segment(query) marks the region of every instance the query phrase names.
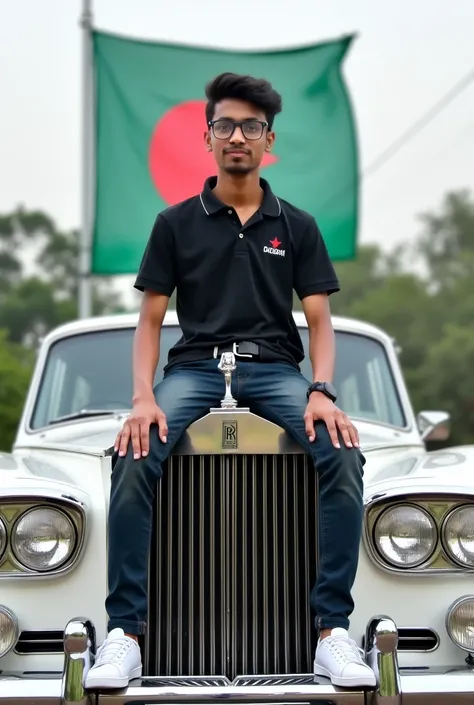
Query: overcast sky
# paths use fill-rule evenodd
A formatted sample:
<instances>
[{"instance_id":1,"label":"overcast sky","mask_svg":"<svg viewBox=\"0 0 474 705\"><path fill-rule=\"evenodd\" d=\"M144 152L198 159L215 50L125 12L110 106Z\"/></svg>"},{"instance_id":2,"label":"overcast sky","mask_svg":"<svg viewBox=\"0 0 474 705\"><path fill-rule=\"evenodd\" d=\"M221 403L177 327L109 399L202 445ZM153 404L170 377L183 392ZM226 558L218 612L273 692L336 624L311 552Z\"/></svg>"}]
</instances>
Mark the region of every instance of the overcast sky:
<instances>
[{"instance_id":1,"label":"overcast sky","mask_svg":"<svg viewBox=\"0 0 474 705\"><path fill-rule=\"evenodd\" d=\"M474 0L329 0L239 0L235 2L205 3L195 0L94 0L95 23L98 28L137 37L236 48L282 47L323 40L356 31L359 35L346 59L344 71L356 113L362 166L367 165L474 66ZM28 208L44 208L64 227L76 227L80 221L80 128L81 124L79 0L0 0L0 213L23 203ZM416 213L437 207L445 191L474 185L474 83L427 128L363 185L359 242L378 242L389 246L413 236L417 230Z\"/></svg>"}]
</instances>

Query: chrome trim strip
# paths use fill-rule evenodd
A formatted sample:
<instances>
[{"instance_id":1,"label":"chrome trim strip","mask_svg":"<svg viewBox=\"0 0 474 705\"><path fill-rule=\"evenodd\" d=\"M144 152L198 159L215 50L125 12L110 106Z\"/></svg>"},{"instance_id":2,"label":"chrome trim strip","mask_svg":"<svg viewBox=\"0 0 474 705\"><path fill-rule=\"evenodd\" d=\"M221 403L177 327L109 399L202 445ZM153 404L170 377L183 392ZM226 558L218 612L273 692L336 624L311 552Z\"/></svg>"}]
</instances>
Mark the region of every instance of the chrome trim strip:
<instances>
[{"instance_id":1,"label":"chrome trim strip","mask_svg":"<svg viewBox=\"0 0 474 705\"><path fill-rule=\"evenodd\" d=\"M242 633L242 659L243 663L248 663L248 614L249 610L247 588L248 590L248 565L247 561L242 561L242 575L240 593L242 596L242 612L243 616ZM241 531L241 542L243 542L248 534L249 529L247 505L246 499L248 490L248 461L247 457L242 457L242 491L240 507L240 515L242 520ZM253 621L253 631L257 626ZM237 463L237 457L233 460ZM238 575L237 571L234 575ZM238 582L236 579L236 586Z\"/></svg>"},{"instance_id":2,"label":"chrome trim strip","mask_svg":"<svg viewBox=\"0 0 474 705\"><path fill-rule=\"evenodd\" d=\"M269 607L269 560L268 551L264 550L262 560L263 568L262 593L262 609L264 614L263 625L263 651L264 663L268 663L270 656L270 637L268 611ZM269 516L267 503L264 502L262 512L263 523L262 532L263 545L268 547ZM264 471L262 474L262 495L268 497L268 481L267 460L264 459ZM254 635L254 671L257 671L257 643L256 638L257 630L255 627ZM253 526L256 526L256 518L257 514L256 501L256 490L254 485L252 495L255 508ZM253 472L254 484L256 480L255 468ZM252 461L256 466L256 460L255 456ZM257 613L254 620L258 619ZM253 564L256 565L256 558Z\"/></svg>"},{"instance_id":3,"label":"chrome trim strip","mask_svg":"<svg viewBox=\"0 0 474 705\"><path fill-rule=\"evenodd\" d=\"M272 553L273 575L272 581L273 583L273 601L274 606L273 615L275 620L274 624L273 639L273 661L275 670L280 671L281 667L278 650L281 637L279 628L280 624L278 619L279 597L279 589L280 583L278 573L278 559L280 554L278 542L278 516L279 498L277 491L277 456L272 456L272 504L271 506L273 518L272 529Z\"/></svg>"},{"instance_id":4,"label":"chrome trim strip","mask_svg":"<svg viewBox=\"0 0 474 705\"><path fill-rule=\"evenodd\" d=\"M335 687L326 682L318 684L312 674L302 674L282 676L278 674L258 675L246 677L239 676L231 683L223 677L196 676L189 678L163 677L149 678L133 681L127 688L116 690L86 691L80 688L75 700L67 701L61 698L62 690L61 676L54 673L41 676L18 672L4 673L0 675L0 696L2 705L17 705L23 701L26 705L36 702L46 705L65 705L81 703L77 698L85 694L84 705L124 705L135 701L140 703L169 702L222 702L222 698L235 702L249 702L286 703L327 701L334 705L393 705L397 700L379 697L377 692ZM408 669L401 669L400 680L404 705L415 705L434 702L452 705L471 702L474 695L474 671L462 666L448 666L443 668L430 668L424 673L413 673Z\"/></svg>"},{"instance_id":5,"label":"chrome trim strip","mask_svg":"<svg viewBox=\"0 0 474 705\"><path fill-rule=\"evenodd\" d=\"M329 684L271 686L237 686L231 685L224 687L209 686L191 687L153 687L151 678L146 687L134 683L124 691L101 691L98 697L98 705L124 705L130 703L177 702L175 703L191 702L221 702L223 697L228 702L255 704L260 701L288 705L292 703L308 703L322 701L328 705L365 705L365 695L363 690L337 688Z\"/></svg>"},{"instance_id":6,"label":"chrome trim strip","mask_svg":"<svg viewBox=\"0 0 474 705\"><path fill-rule=\"evenodd\" d=\"M215 488L216 476L215 459L213 456L210 461L210 526L210 535L215 537L216 525ZM211 655L210 659L212 672L215 672L216 666L215 616L214 610L211 610L209 624L210 633ZM210 580L210 603L215 605L215 597L216 593L215 584L215 580ZM212 551L209 557L210 571L210 576L215 576L215 553ZM204 458L201 458L201 469L204 477ZM201 653L204 654L204 645L201 641ZM205 670L202 664L201 670Z\"/></svg>"},{"instance_id":7,"label":"chrome trim strip","mask_svg":"<svg viewBox=\"0 0 474 705\"><path fill-rule=\"evenodd\" d=\"M44 488L37 492L28 489L24 492L19 491L18 486L14 487L2 487L0 493L0 500L8 499L20 503L28 501L36 501L40 503L49 500L57 500L71 505L80 509L84 509L85 504L76 497L65 493L65 488L50 487ZM72 491L77 488L70 487ZM82 494L83 490L79 490Z\"/></svg>"},{"instance_id":8,"label":"chrome trim strip","mask_svg":"<svg viewBox=\"0 0 474 705\"><path fill-rule=\"evenodd\" d=\"M95 628L89 620L82 618L77 618L70 621L66 626L64 633L64 665L61 688L61 699L62 705L90 705L93 701L93 697L89 696L82 684L92 665L96 650L96 641ZM40 694L43 690L39 690L36 695Z\"/></svg>"},{"instance_id":9,"label":"chrome trim strip","mask_svg":"<svg viewBox=\"0 0 474 705\"><path fill-rule=\"evenodd\" d=\"M178 603L177 625L176 634L178 672L183 674L183 664L182 660L183 652L183 592L179 590L173 594ZM183 584L183 507L181 502L178 502L177 547L175 557L177 564L177 577L179 586ZM183 458L178 458L178 466L175 471L177 476L177 491L179 497L183 497ZM195 464L193 461L193 471Z\"/></svg>"},{"instance_id":10,"label":"chrome trim strip","mask_svg":"<svg viewBox=\"0 0 474 705\"><path fill-rule=\"evenodd\" d=\"M166 638L165 644L170 645L172 637L172 611L171 609L173 593L173 577L172 572L174 565L173 539L174 539L172 510L173 506L172 502L168 500L168 507L167 526L169 527L168 538L168 548L167 555L168 559L167 582ZM174 492L174 481L176 469L174 466L169 473L169 495L172 496ZM168 673L171 668L171 648L166 648L166 666Z\"/></svg>"},{"instance_id":11,"label":"chrome trim strip","mask_svg":"<svg viewBox=\"0 0 474 705\"><path fill-rule=\"evenodd\" d=\"M64 453L78 454L87 456L104 458L108 455L105 449L96 450L88 446L73 445L66 443L53 443L40 444L15 445L14 451L42 451L46 450ZM78 425L83 424L86 420L95 421L98 419L85 419L78 421L70 421L60 425L63 426L75 424ZM49 427L42 427L41 429L29 430L30 435L43 434L46 428L52 429ZM127 414L123 413L118 416L121 418L125 417Z\"/></svg>"},{"instance_id":12,"label":"chrome trim strip","mask_svg":"<svg viewBox=\"0 0 474 705\"><path fill-rule=\"evenodd\" d=\"M384 487L385 483L379 483L381 487L379 489L373 488L370 493L366 494L364 498L364 506L366 510L371 509L374 505L391 500L409 501L410 502L425 501L431 497L439 497L452 500L454 502L459 501L463 506L474 500L474 490L472 484L463 486L459 485L451 485L438 488L424 484L417 484L419 478L414 478L414 480L406 485L394 487ZM390 479L388 482L399 479L396 477ZM427 478L431 483L433 478Z\"/></svg>"},{"instance_id":13,"label":"chrome trim strip","mask_svg":"<svg viewBox=\"0 0 474 705\"><path fill-rule=\"evenodd\" d=\"M292 528L292 535L293 549L296 556L300 555L300 534L298 524L298 520L301 510L298 492L297 472L293 472L293 477L292 488L294 500L294 505ZM301 564L297 560L293 573L295 604L295 610L297 615L301 615L301 606L299 588L301 582L305 577L305 572L303 568L302 575L300 573ZM300 625L300 620L296 619L294 625L296 661L299 665L301 662L301 651L302 641ZM283 458L286 469L287 465L287 457ZM304 564L307 565L307 560Z\"/></svg>"},{"instance_id":14,"label":"chrome trim strip","mask_svg":"<svg viewBox=\"0 0 474 705\"><path fill-rule=\"evenodd\" d=\"M401 687L397 656L398 632L396 625L389 617L381 615L372 618L367 625L365 637L365 651L366 661L376 675L377 686L372 703L376 705L387 703L387 698L390 698L390 705L401 705Z\"/></svg>"}]
</instances>

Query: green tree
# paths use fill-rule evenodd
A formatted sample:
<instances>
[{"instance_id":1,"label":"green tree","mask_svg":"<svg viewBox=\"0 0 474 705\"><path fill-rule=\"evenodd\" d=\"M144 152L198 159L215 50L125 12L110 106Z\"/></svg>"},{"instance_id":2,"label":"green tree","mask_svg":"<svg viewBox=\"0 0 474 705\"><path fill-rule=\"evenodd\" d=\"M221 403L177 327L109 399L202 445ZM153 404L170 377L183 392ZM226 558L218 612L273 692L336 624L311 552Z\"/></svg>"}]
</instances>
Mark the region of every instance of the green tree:
<instances>
[{"instance_id":1,"label":"green tree","mask_svg":"<svg viewBox=\"0 0 474 705\"><path fill-rule=\"evenodd\" d=\"M451 413L452 429L449 443L462 444L474 443L474 328L446 323L438 340L433 342L429 348L424 366L418 370L418 390L419 400L425 408L441 408Z\"/></svg>"},{"instance_id":2,"label":"green tree","mask_svg":"<svg viewBox=\"0 0 474 705\"><path fill-rule=\"evenodd\" d=\"M395 339L401 348L400 360L415 409L436 408L449 410L453 417L453 434L450 442L474 442L474 423L470 410L473 403L472 387L464 380L472 378L471 337L474 318L474 199L467 190L447 194L438 210L422 214L419 219L423 226L418 235L390 252L383 251L377 246L361 246L356 260L336 264L342 290L331 299L332 313L358 318L381 327Z\"/></svg>"},{"instance_id":3,"label":"green tree","mask_svg":"<svg viewBox=\"0 0 474 705\"><path fill-rule=\"evenodd\" d=\"M427 281L431 289L438 291L448 290L457 283L459 279L473 278L474 270L474 199L468 189L446 193L440 211L421 214L419 218L423 226L417 242L417 249L427 270Z\"/></svg>"},{"instance_id":4,"label":"green tree","mask_svg":"<svg viewBox=\"0 0 474 705\"><path fill-rule=\"evenodd\" d=\"M0 216L0 328L9 329L11 341L31 346L37 345L39 339L52 328L77 316L78 282L78 234L77 230L61 231L51 217L42 211L29 211L20 206L15 211ZM124 311L120 297L111 284L111 279L95 279L93 285L93 315Z\"/></svg>"},{"instance_id":5,"label":"green tree","mask_svg":"<svg viewBox=\"0 0 474 705\"><path fill-rule=\"evenodd\" d=\"M8 340L6 331L0 329L0 450L10 451L22 411L33 367L34 356L32 352L21 345L15 344Z\"/></svg>"}]
</instances>

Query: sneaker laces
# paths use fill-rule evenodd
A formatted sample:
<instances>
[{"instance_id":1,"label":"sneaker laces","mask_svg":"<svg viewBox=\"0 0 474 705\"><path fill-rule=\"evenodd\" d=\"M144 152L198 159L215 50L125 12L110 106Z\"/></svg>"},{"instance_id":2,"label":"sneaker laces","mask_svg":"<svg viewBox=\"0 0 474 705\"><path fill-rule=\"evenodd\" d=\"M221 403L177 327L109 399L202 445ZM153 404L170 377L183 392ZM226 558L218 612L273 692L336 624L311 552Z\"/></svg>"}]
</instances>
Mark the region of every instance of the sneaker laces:
<instances>
[{"instance_id":1,"label":"sneaker laces","mask_svg":"<svg viewBox=\"0 0 474 705\"><path fill-rule=\"evenodd\" d=\"M116 640L107 641L98 649L94 665L97 666L120 663L131 647L130 641L126 639L118 639Z\"/></svg>"},{"instance_id":2,"label":"sneaker laces","mask_svg":"<svg viewBox=\"0 0 474 705\"><path fill-rule=\"evenodd\" d=\"M332 654L336 657L339 662L343 661L346 663L353 663L361 665L365 665L363 658L364 653L362 649L358 647L356 643L350 638L342 636L330 636L324 640Z\"/></svg>"}]
</instances>

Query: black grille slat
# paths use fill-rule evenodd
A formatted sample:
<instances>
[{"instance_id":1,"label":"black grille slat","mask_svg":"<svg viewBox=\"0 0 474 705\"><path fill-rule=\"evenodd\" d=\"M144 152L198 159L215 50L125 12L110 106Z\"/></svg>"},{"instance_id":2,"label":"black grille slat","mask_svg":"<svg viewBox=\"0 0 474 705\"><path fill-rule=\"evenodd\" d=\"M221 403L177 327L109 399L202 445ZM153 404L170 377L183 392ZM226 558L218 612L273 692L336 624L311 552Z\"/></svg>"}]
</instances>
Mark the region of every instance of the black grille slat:
<instances>
[{"instance_id":1,"label":"black grille slat","mask_svg":"<svg viewBox=\"0 0 474 705\"><path fill-rule=\"evenodd\" d=\"M434 630L427 628L418 628L400 627L398 631L398 651L425 652L434 651L439 645L439 638Z\"/></svg>"},{"instance_id":2,"label":"black grille slat","mask_svg":"<svg viewBox=\"0 0 474 705\"><path fill-rule=\"evenodd\" d=\"M32 631L23 631L20 635L19 639L14 649L17 654L42 654L63 653L63 631L58 630L44 631Z\"/></svg>"},{"instance_id":3,"label":"black grille slat","mask_svg":"<svg viewBox=\"0 0 474 705\"><path fill-rule=\"evenodd\" d=\"M255 674L294 674L311 672L315 645L314 623L309 606L310 591L316 577L317 549L317 480L311 463L303 454L291 456L183 456L171 458L158 487L150 556L149 587L149 620L146 639L145 674L149 676L225 676L230 679Z\"/></svg>"}]
</instances>

